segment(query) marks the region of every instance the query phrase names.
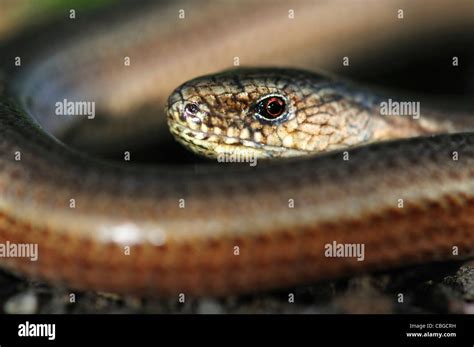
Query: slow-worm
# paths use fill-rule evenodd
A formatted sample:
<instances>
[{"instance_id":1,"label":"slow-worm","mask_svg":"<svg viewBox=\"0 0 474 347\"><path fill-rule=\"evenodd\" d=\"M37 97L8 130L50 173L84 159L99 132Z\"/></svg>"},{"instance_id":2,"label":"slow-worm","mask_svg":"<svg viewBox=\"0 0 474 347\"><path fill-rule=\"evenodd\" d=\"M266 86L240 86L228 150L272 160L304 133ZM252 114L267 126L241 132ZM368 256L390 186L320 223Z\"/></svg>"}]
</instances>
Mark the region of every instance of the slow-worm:
<instances>
[{"instance_id":1,"label":"slow-worm","mask_svg":"<svg viewBox=\"0 0 474 347\"><path fill-rule=\"evenodd\" d=\"M373 2L369 7L356 2L271 2L258 3L187 3L132 13L126 23L116 20L87 32L51 40L43 52L23 57L21 66L12 66L19 52L8 52L9 70L0 102L0 244L39 244L38 261L15 257L1 258L1 266L21 274L76 288L148 295L221 295L294 285L351 273L471 255L474 248L474 135L459 132L460 123L445 114L423 112L420 121L402 119L398 129L377 114L372 92L361 92L340 82L297 70L241 70L188 82L169 97L168 116L175 134L199 119L199 134L184 140L208 155L208 138L202 126L217 114L226 135L230 125L237 127L227 135L227 145L264 141L266 154L273 149L294 149L294 155L344 142L350 146L355 137L364 142L447 131L456 133L373 144L340 152L260 164L255 167L209 164L198 168L182 166L135 167L132 162L114 164L93 159L65 146L51 135L59 133L73 121L55 113L55 104L64 100L96 102L97 112L123 122L143 104L162 107L171 90L192 77L225 69L238 62L247 65L289 65L309 68L316 62L326 65L354 40L383 25L389 34L367 35L355 52L389 39L392 34L406 35L413 26L427 27L432 20L445 27L471 21L473 10L468 1L454 6L438 1L431 11L419 2ZM259 103L269 97L276 97L291 117L241 135ZM335 242L365 244L365 259L325 257L325 245ZM306 137L288 138L292 119L308 133L320 134L319 140ZM130 123L149 127L166 119L162 114L154 114L160 121L137 115ZM396 19L399 6L418 17L415 23ZM361 130L361 123L368 124L370 131ZM98 118L82 121L94 125ZM223 113L233 121L222 121ZM190 102L198 105L185 109Z\"/></svg>"}]
</instances>

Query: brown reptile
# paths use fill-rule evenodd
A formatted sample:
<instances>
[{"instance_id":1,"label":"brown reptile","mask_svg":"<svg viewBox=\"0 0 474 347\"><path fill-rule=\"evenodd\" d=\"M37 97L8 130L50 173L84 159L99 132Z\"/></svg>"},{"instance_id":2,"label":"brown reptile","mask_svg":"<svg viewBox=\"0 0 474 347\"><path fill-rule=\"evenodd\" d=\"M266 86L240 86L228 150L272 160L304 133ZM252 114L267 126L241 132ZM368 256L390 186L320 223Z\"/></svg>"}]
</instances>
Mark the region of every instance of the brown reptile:
<instances>
[{"instance_id":1,"label":"brown reptile","mask_svg":"<svg viewBox=\"0 0 474 347\"><path fill-rule=\"evenodd\" d=\"M382 117L376 94L321 75L290 69L242 69L189 81L170 95L168 106L168 121L174 134L185 144L206 155L241 148L261 157L306 156L269 162L255 167L208 164L198 169L182 166L135 167L130 163L114 164L93 159L68 147L50 135L60 133L71 121L53 113L55 103L64 99L95 102L100 114L115 114L118 123L144 103L162 105L173 87L193 77L227 68L239 57L242 63L306 67L319 61L324 66L357 38L383 25L389 33L404 33L434 21L446 28L473 18L469 1L454 7L442 1L427 9L421 2L376 2L362 8L357 2L323 2L303 1L293 3L291 9L286 2L238 3L181 4L134 13L129 21L96 28L95 35L81 34L57 41L6 76L6 91L0 102L0 242L39 244L39 259L34 262L27 258L5 257L0 266L21 274L77 288L149 295L221 295L288 286L364 271L471 255L474 248L474 135L460 132L465 123L440 113L423 111L420 120ZM365 259L325 257L325 245L331 242L365 244ZM396 22L397 8L402 7L417 15L417 21ZM391 35L368 36L353 52L387 39ZM378 143L371 142L441 132L457 133ZM318 156L310 153L367 143L369 145ZM136 117L133 122L153 126L153 121ZM184 6L187 20L180 18ZM315 50L315 44L328 49Z\"/></svg>"}]
</instances>

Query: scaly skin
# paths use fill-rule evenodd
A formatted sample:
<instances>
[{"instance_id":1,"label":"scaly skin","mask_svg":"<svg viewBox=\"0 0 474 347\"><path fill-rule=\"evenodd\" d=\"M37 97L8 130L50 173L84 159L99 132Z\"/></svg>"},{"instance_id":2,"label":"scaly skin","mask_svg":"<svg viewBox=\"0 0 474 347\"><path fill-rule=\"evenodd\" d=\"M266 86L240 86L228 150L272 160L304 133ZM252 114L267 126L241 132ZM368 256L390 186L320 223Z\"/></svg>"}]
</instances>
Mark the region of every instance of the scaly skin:
<instances>
[{"instance_id":1,"label":"scaly skin","mask_svg":"<svg viewBox=\"0 0 474 347\"><path fill-rule=\"evenodd\" d=\"M56 42L48 53L23 60L26 64L7 76L8 98L3 95L0 104L0 241L39 243L39 257L36 263L24 258L2 258L0 266L21 274L80 289L93 289L155 296L182 293L197 295L222 295L298 284L356 272L450 258L453 246L459 247L460 257L470 256L474 248L473 217L474 186L473 169L473 135L468 133L381 143L349 150L350 160L342 160L341 153L231 169L220 166L143 168L125 164L117 165L94 160L61 144L39 127L31 115L53 132L59 131L60 125L50 119L52 105L65 97L96 100L98 109L121 116L146 101L162 105L171 88L197 75L227 68L232 64L233 50L238 51L243 63L289 64L301 67L308 51L316 52L309 42L328 48L323 60L319 49L314 60L324 63L341 54L354 39L354 35L366 35L360 46L374 44L372 24L381 26L392 35L414 27L409 20L402 26L389 21L394 14L384 6L399 6L399 1L364 7L364 11L357 11L347 3L340 9L341 4L304 1L295 6L297 17L290 29L280 22L279 11L288 12L287 4L244 6L241 12L226 8L233 16L221 16L218 8L210 6L201 11L187 11L190 20L175 32L177 5L165 14L160 10L135 14L129 27L105 26L99 35L72 37L64 43ZM454 6L444 2L434 11L425 9L424 3L405 3L413 15L423 13L416 25L448 27L467 18L472 23L469 2ZM324 244L333 242L363 242L366 246L365 261L359 262L353 258L328 258L324 256ZM123 66L123 58L126 54L132 57L131 69ZM270 26L279 40L267 40ZM220 30L206 30L204 23L211 23ZM457 161L451 160L454 150L460 155ZM234 23L241 23L243 32L235 29ZM344 107L354 104L348 99L343 99ZM398 208L399 198L404 200L404 208ZM206 44L196 45L196 36ZM218 34L220 45L211 37ZM331 34L336 28L338 40ZM301 33L295 41L295 32Z\"/></svg>"}]
</instances>

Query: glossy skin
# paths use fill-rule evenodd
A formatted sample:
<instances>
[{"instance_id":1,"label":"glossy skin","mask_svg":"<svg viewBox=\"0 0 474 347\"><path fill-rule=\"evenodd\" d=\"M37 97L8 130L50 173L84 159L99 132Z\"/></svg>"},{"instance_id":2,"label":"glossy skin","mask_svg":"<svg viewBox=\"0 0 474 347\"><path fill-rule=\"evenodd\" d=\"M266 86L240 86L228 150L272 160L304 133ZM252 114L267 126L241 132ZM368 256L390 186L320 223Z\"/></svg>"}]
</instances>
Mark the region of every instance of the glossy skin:
<instances>
[{"instance_id":1,"label":"glossy skin","mask_svg":"<svg viewBox=\"0 0 474 347\"><path fill-rule=\"evenodd\" d=\"M75 288L154 296L184 294L195 295L224 295L292 285L364 271L451 258L453 246L459 247L459 257L469 256L474 248L473 210L474 204L473 151L474 139L471 133L381 143L349 150L350 160L344 160L341 153L336 152L318 157L300 158L250 167L231 168L214 165L145 168L107 163L90 158L61 144L35 122L32 116L53 133L61 129L56 117L48 122L49 107L62 98L93 98L101 109L120 117L146 100L161 106L173 87L197 75L227 68L230 64L229 51L243 47L242 61L302 65L308 51L315 52L308 41L327 48L325 54L339 47L337 58L353 40L340 34L369 34L374 28L359 23L378 23L393 34L406 29L389 23L386 8L368 6L363 12L351 11L340 13L340 4L301 2L296 9L301 17L290 31L279 22L273 26L276 34L286 45L270 40L262 47L270 26L281 11L287 14L288 6L267 6L243 7L242 13L226 7L235 16L223 16L212 4L183 25L179 36L172 30L156 30L157 25L173 29L179 4L164 15L161 9L135 14L132 22L103 27L100 35L74 37L51 48L53 52L35 55L26 66L15 70L7 79L8 98L2 93L0 104L0 242L39 244L38 262L23 258L2 258L1 266L16 273ZM468 8L448 4L439 11L427 16L424 5L412 5L423 14L418 23L439 24L473 20ZM324 246L334 241L366 244L365 260L360 262L353 258L329 258L324 255ZM212 45L212 35L217 32L227 47ZM123 67L123 57L132 52L132 67ZM134 118L136 125L152 126L144 120ZM361 109L349 99L342 99L347 105L354 105L357 112ZM196 34L206 45L195 47L196 38ZM334 40L332 33L337 27L340 40ZM370 35L361 44L374 44ZM459 153L459 161L452 160L453 151ZM212 23L213 29L208 31L203 23ZM302 34L295 41L293 29ZM447 17L446 8L456 12ZM399 198L404 200L403 208L399 208Z\"/></svg>"}]
</instances>

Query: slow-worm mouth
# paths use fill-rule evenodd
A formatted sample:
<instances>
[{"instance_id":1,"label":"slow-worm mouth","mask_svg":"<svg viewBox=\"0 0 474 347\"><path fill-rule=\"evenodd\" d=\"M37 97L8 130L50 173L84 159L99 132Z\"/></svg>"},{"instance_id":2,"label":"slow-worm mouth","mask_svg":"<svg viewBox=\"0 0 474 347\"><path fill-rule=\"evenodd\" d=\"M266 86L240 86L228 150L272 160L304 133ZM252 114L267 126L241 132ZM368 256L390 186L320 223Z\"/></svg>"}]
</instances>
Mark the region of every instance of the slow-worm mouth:
<instances>
[{"instance_id":1,"label":"slow-worm mouth","mask_svg":"<svg viewBox=\"0 0 474 347\"><path fill-rule=\"evenodd\" d=\"M169 122L170 130L176 140L192 151L210 158L216 158L221 154L230 154L247 152L247 154L252 155L260 159L291 157L305 155L310 153L305 151L277 146L265 145L254 141L241 139L236 137L231 137L224 135L209 134L201 131L194 130L176 122Z\"/></svg>"}]
</instances>

